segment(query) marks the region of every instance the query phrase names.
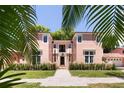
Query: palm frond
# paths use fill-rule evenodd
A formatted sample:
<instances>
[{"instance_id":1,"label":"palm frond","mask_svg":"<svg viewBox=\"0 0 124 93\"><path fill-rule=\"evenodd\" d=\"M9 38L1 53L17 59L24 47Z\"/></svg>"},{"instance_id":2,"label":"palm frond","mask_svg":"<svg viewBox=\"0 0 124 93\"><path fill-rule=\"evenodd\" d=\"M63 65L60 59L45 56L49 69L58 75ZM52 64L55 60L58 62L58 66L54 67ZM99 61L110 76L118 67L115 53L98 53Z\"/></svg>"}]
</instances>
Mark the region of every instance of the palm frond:
<instances>
[{"instance_id":1,"label":"palm frond","mask_svg":"<svg viewBox=\"0 0 124 93\"><path fill-rule=\"evenodd\" d=\"M0 42L0 59L1 59L5 62L10 62L12 60L10 56L14 53L13 52L17 51L23 54L25 58L29 61L31 54L31 53L33 49L35 50L37 49L36 32L33 27L34 27L36 20L36 14L34 9L33 6L26 5L26 6L21 5L13 6L15 5L11 5L7 6L0 6Z\"/></svg>"},{"instance_id":2,"label":"palm frond","mask_svg":"<svg viewBox=\"0 0 124 93\"><path fill-rule=\"evenodd\" d=\"M96 37L99 38L100 42L104 45L102 46L114 47L124 42L124 11L124 6L122 5L104 5L106 6L100 5L95 5L91 6L87 5L89 6L64 6L63 9L63 18L62 27L65 28L75 28L81 20L82 18L86 19L87 23L87 28L94 26L93 31L94 32L95 32Z\"/></svg>"},{"instance_id":3,"label":"palm frond","mask_svg":"<svg viewBox=\"0 0 124 93\"><path fill-rule=\"evenodd\" d=\"M87 21L88 26L90 27L91 25L95 25L93 31L98 34L95 35L100 38L99 39L103 44L104 45L111 46L111 47L113 46L114 47L120 43L123 43L124 41L124 37L123 39L124 35L124 6L116 5L108 5L102 6L103 5L99 6L92 6L89 10L87 16L88 20Z\"/></svg>"},{"instance_id":4,"label":"palm frond","mask_svg":"<svg viewBox=\"0 0 124 93\"><path fill-rule=\"evenodd\" d=\"M62 24L62 28L66 28L67 30L67 28L71 29L75 27L81 20L83 17L86 10L88 6L78 5L65 5L67 6L63 6L62 12L63 18Z\"/></svg>"},{"instance_id":5,"label":"palm frond","mask_svg":"<svg viewBox=\"0 0 124 93\"><path fill-rule=\"evenodd\" d=\"M0 72L0 88L5 88L12 87L12 86L24 83L26 82L17 82L22 79L20 78L16 78L16 76L26 75L24 74L26 73L20 73L8 75L4 75L9 71L10 68L8 68L4 69L4 70Z\"/></svg>"}]
</instances>

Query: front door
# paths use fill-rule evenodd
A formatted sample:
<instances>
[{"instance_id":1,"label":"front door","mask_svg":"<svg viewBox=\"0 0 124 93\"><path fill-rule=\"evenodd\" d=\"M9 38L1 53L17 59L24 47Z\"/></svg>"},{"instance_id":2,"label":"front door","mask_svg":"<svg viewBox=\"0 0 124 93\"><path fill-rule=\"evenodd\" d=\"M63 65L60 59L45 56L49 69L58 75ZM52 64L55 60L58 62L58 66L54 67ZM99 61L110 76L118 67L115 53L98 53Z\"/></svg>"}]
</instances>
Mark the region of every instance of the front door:
<instances>
[{"instance_id":1,"label":"front door","mask_svg":"<svg viewBox=\"0 0 124 93\"><path fill-rule=\"evenodd\" d=\"M62 55L60 58L60 65L65 65L65 59Z\"/></svg>"}]
</instances>

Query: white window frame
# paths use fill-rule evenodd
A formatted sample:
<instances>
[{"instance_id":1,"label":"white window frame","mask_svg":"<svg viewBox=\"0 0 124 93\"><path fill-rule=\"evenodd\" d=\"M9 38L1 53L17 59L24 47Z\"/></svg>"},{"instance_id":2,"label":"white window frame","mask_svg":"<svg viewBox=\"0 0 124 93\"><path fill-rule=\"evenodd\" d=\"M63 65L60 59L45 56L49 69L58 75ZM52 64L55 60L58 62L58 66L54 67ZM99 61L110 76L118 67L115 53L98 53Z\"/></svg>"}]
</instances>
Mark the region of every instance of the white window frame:
<instances>
[{"instance_id":1,"label":"white window frame","mask_svg":"<svg viewBox=\"0 0 124 93\"><path fill-rule=\"evenodd\" d=\"M41 64L41 59L42 55L41 57L42 53L42 50L39 50L40 54L38 55L36 54L31 56L34 57L35 57L35 61L36 63L34 64ZM38 57L40 57L40 63L38 63Z\"/></svg>"},{"instance_id":2,"label":"white window frame","mask_svg":"<svg viewBox=\"0 0 124 93\"><path fill-rule=\"evenodd\" d=\"M44 35L43 35L42 39L44 43L48 43L48 35ZM44 37L46 36L47 38L47 42L44 42Z\"/></svg>"},{"instance_id":3,"label":"white window frame","mask_svg":"<svg viewBox=\"0 0 124 93\"><path fill-rule=\"evenodd\" d=\"M72 43L68 44L68 48L71 49L72 48L72 44L70 44Z\"/></svg>"},{"instance_id":4,"label":"white window frame","mask_svg":"<svg viewBox=\"0 0 124 93\"><path fill-rule=\"evenodd\" d=\"M83 39L82 35L78 35L77 36L77 42L80 43L81 43ZM79 36L81 37L81 42L78 41Z\"/></svg>"},{"instance_id":5,"label":"white window frame","mask_svg":"<svg viewBox=\"0 0 124 93\"><path fill-rule=\"evenodd\" d=\"M95 50L84 50L83 52L84 56L84 60L87 60L85 59L86 57L87 55L88 59L88 62L85 61L86 64L90 64L94 63L94 60ZM92 63L91 61L91 57L93 57ZM85 52L88 52L88 54L86 55L85 54ZM90 52L94 52L93 53L91 56Z\"/></svg>"}]
</instances>

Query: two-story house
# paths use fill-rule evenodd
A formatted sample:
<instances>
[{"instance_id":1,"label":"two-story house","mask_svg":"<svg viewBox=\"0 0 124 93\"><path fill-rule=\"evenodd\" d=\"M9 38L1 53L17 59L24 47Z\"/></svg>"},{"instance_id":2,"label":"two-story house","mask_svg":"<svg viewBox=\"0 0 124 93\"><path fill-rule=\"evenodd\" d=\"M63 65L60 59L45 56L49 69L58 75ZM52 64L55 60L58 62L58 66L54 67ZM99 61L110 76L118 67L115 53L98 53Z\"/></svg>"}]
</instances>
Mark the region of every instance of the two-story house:
<instances>
[{"instance_id":1,"label":"two-story house","mask_svg":"<svg viewBox=\"0 0 124 93\"><path fill-rule=\"evenodd\" d=\"M69 63L80 63L89 64L91 63L96 64L94 63L99 64L103 63L103 61L108 61L113 59L115 60L115 58L118 59L119 61L116 60L116 62L114 61L113 63L116 63L118 67L119 66L123 66L124 62L123 63L124 55L120 55L118 52L115 56L115 53L103 53L103 49L102 47L94 36L92 32L76 32L71 40L54 40L51 35L50 33L41 33L41 32L37 34L37 40L39 45L39 49L38 53L33 54L32 57L33 58L32 61L34 64L51 63L57 64L55 65L60 68L63 67L68 67L69 65ZM26 62L23 58L19 57L15 59L17 59L18 63L26 63ZM119 62L121 62L121 65L120 64Z\"/></svg>"},{"instance_id":2,"label":"two-story house","mask_svg":"<svg viewBox=\"0 0 124 93\"><path fill-rule=\"evenodd\" d=\"M69 63L87 63L85 64L92 63L98 63L98 64L102 63L103 50L102 48L96 40L94 36L93 37L93 33L89 32L76 32L71 40L53 40L53 39L50 33L38 33L37 38L37 39L39 46L39 52L36 54L32 55L33 59L33 62L37 64L48 63L54 63L59 67L68 67L69 65ZM23 60L21 58L19 63L23 63L25 61Z\"/></svg>"}]
</instances>

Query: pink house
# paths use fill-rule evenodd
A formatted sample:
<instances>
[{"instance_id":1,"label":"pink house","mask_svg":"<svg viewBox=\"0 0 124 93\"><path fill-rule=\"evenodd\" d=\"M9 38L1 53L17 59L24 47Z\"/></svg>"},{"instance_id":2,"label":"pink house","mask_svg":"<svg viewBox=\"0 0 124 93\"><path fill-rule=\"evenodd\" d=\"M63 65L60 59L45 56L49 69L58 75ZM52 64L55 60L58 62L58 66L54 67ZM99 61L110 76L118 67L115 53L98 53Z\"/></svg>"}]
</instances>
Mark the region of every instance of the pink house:
<instances>
[{"instance_id":1,"label":"pink house","mask_svg":"<svg viewBox=\"0 0 124 93\"><path fill-rule=\"evenodd\" d=\"M111 53L118 53L123 55L124 53L124 48L117 48L113 50L112 49Z\"/></svg>"},{"instance_id":2,"label":"pink house","mask_svg":"<svg viewBox=\"0 0 124 93\"><path fill-rule=\"evenodd\" d=\"M124 48L117 48L113 50L112 49L111 53L104 53L103 58L106 62L111 62L115 64L117 66L124 66Z\"/></svg>"},{"instance_id":3,"label":"pink house","mask_svg":"<svg viewBox=\"0 0 124 93\"><path fill-rule=\"evenodd\" d=\"M96 64L95 63L99 64L104 63L103 60L104 62L103 58L106 59L109 57L104 54L103 55L103 50L101 46L94 37L92 32L76 32L71 40L53 40L53 39L50 33L38 33L37 38L37 39L39 46L39 52L36 54L32 55L33 57L33 62L37 64L48 63L53 63L57 65L57 67L61 68L62 67L68 67L69 65L69 63L83 63L88 64L92 63ZM24 63L24 60L20 59L19 62L20 63Z\"/></svg>"}]
</instances>

